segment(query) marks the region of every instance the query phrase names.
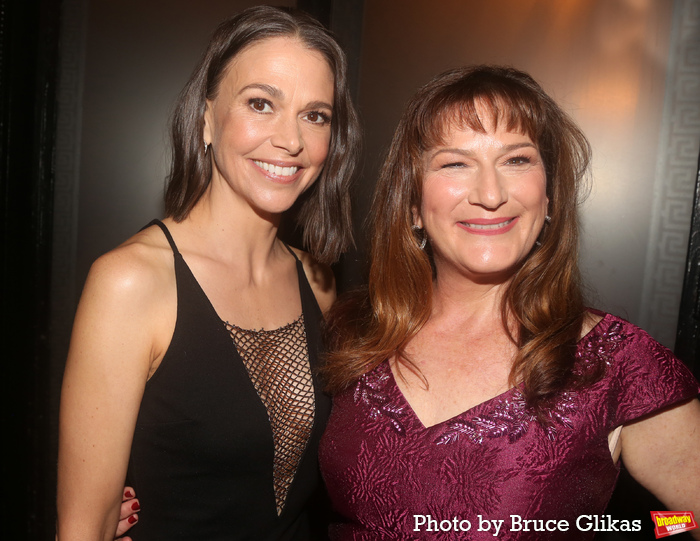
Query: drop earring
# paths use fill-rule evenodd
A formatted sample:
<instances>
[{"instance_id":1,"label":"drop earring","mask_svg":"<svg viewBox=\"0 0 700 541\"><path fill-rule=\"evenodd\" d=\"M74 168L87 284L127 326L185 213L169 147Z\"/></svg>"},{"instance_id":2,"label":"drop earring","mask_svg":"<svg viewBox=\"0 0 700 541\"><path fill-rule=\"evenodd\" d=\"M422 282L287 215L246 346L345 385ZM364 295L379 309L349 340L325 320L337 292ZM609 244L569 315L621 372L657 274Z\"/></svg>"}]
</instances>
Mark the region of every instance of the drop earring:
<instances>
[{"instance_id":1,"label":"drop earring","mask_svg":"<svg viewBox=\"0 0 700 541\"><path fill-rule=\"evenodd\" d=\"M411 230L415 233L419 233L423 236L422 237L419 242L419 248L420 250L424 250L426 246L427 242L427 232L422 228L416 225L412 225Z\"/></svg>"},{"instance_id":2,"label":"drop earring","mask_svg":"<svg viewBox=\"0 0 700 541\"><path fill-rule=\"evenodd\" d=\"M551 218L549 215L545 215L544 222L542 230L541 230L537 240L535 241L535 245L536 247L540 247L542 243L539 239L542 235L544 230L544 226L545 226L551 223Z\"/></svg>"}]
</instances>

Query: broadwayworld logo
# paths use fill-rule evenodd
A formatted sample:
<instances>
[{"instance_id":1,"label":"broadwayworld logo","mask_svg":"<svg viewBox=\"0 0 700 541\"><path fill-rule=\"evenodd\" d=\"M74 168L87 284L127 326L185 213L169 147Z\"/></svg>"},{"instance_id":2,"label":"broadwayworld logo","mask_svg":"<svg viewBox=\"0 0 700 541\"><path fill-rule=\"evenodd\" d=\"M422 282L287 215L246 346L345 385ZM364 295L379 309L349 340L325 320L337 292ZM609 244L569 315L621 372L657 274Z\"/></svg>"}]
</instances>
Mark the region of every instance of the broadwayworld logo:
<instances>
[{"instance_id":1,"label":"broadwayworld logo","mask_svg":"<svg viewBox=\"0 0 700 541\"><path fill-rule=\"evenodd\" d=\"M683 512L667 511L651 511L652 522L654 522L656 539L669 536L698 528L698 524L696 522L692 511Z\"/></svg>"}]
</instances>

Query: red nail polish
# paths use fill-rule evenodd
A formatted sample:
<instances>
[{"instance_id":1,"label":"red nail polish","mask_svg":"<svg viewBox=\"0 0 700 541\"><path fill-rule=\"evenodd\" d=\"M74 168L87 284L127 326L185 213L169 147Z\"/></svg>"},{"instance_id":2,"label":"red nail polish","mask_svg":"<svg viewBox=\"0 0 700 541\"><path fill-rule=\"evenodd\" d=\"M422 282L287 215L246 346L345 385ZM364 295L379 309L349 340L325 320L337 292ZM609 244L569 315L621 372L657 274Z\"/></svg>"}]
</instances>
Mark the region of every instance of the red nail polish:
<instances>
[{"instance_id":1,"label":"red nail polish","mask_svg":"<svg viewBox=\"0 0 700 541\"><path fill-rule=\"evenodd\" d=\"M127 498L133 498L134 496L134 495L131 490L127 490L124 492L124 496Z\"/></svg>"},{"instance_id":2,"label":"red nail polish","mask_svg":"<svg viewBox=\"0 0 700 541\"><path fill-rule=\"evenodd\" d=\"M128 520L127 518L129 524L134 524L136 521L137 523L138 517L135 515L131 515L133 516L128 517Z\"/></svg>"},{"instance_id":3,"label":"red nail polish","mask_svg":"<svg viewBox=\"0 0 700 541\"><path fill-rule=\"evenodd\" d=\"M136 501L131 505L131 509L136 511L140 510L140 505L138 501Z\"/></svg>"}]
</instances>

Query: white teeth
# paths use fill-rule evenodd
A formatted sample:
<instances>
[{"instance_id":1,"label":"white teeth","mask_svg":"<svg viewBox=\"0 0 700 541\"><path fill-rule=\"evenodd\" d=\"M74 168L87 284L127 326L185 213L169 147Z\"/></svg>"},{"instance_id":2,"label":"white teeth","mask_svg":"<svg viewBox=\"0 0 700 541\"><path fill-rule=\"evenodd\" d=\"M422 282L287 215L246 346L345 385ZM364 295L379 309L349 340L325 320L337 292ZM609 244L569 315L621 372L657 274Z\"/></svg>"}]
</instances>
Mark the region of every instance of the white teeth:
<instances>
[{"instance_id":1,"label":"white teeth","mask_svg":"<svg viewBox=\"0 0 700 541\"><path fill-rule=\"evenodd\" d=\"M299 168L295 166L289 167L282 167L274 165L269 163L256 160L253 160L256 165L257 165L266 171L271 173L277 176L290 176L296 173Z\"/></svg>"},{"instance_id":2,"label":"white teeth","mask_svg":"<svg viewBox=\"0 0 700 541\"><path fill-rule=\"evenodd\" d=\"M510 224L514 220L512 219L503 222L495 224L474 224L466 222L461 222L466 226L473 229L492 230L502 228Z\"/></svg>"}]
</instances>

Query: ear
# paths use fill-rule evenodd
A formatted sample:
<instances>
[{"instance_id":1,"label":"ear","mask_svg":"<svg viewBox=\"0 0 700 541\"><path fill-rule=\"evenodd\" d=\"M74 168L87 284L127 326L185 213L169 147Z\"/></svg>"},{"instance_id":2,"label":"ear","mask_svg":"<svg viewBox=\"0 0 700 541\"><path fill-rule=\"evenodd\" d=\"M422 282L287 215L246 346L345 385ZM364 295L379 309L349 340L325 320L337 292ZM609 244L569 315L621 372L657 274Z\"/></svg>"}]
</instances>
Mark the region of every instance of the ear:
<instances>
[{"instance_id":1,"label":"ear","mask_svg":"<svg viewBox=\"0 0 700 541\"><path fill-rule=\"evenodd\" d=\"M212 102L210 100L206 100L206 103L204 117L203 140L206 144L212 144L212 118L213 114L212 110L213 106Z\"/></svg>"},{"instance_id":2,"label":"ear","mask_svg":"<svg viewBox=\"0 0 700 541\"><path fill-rule=\"evenodd\" d=\"M413 224L422 229L423 227L423 223L420 215L416 206L413 206L411 209L413 220Z\"/></svg>"}]
</instances>

